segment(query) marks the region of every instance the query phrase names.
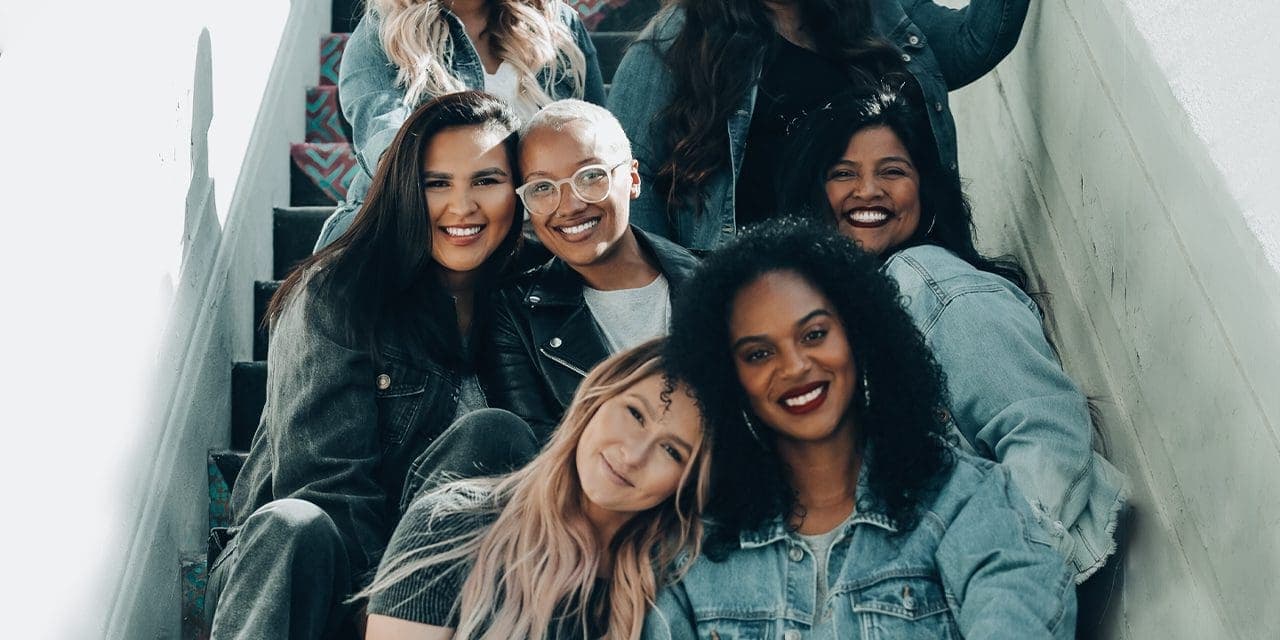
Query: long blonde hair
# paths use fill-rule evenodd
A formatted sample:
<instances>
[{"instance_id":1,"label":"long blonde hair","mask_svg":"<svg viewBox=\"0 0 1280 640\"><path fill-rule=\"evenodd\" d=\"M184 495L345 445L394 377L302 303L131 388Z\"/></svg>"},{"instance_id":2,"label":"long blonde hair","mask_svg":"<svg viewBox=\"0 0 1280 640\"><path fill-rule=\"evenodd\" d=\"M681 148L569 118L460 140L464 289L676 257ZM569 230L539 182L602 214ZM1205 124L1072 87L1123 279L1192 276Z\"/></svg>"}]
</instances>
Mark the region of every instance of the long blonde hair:
<instances>
[{"instance_id":1,"label":"long blonde hair","mask_svg":"<svg viewBox=\"0 0 1280 640\"><path fill-rule=\"evenodd\" d=\"M613 571L609 581L607 617L610 638L639 638L645 613L661 585L678 578L700 551L702 534L701 515L709 488L711 448L705 426L674 496L646 512L637 515L619 530L606 551L599 548L594 531L581 509L582 491L575 463L576 448L582 432L603 403L651 375L665 374L660 353L665 340L657 339L611 357L593 369L580 386L562 422L541 454L522 469L504 477L458 481L435 490L436 496L488 496L477 508L475 499L438 500L432 520L466 504L481 510L500 510L492 525L483 530L421 548L385 561L363 596L388 588L422 569L470 561L471 569L455 605L459 615L456 639L544 638L554 622L575 618L578 629L588 630L590 596L605 554L613 554ZM664 394L685 391L673 379L666 378ZM561 611L568 603L577 603L575 609Z\"/></svg>"},{"instance_id":2,"label":"long blonde hair","mask_svg":"<svg viewBox=\"0 0 1280 640\"><path fill-rule=\"evenodd\" d=\"M573 95L580 98L584 94L586 62L569 29L559 18L561 0L489 0L491 8L486 30L493 52L516 69L520 95L529 97L540 107L552 101L552 89L557 80L570 76L574 83ZM405 89L405 103L411 106L426 98L464 90L466 86L449 72L452 53L451 32L440 0L369 0L366 11L380 16L379 36L388 58L397 68L397 84ZM548 68L544 84L539 84L538 75L543 68Z\"/></svg>"}]
</instances>

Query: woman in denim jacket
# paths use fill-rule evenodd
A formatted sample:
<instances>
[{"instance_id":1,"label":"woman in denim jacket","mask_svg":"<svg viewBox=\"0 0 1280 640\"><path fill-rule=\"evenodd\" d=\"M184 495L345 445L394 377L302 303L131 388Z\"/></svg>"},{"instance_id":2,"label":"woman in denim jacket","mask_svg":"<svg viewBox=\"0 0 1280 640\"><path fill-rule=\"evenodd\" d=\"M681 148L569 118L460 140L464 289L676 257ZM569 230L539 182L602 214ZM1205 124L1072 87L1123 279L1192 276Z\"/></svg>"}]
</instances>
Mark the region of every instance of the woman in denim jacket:
<instances>
[{"instance_id":1,"label":"woman in denim jacket","mask_svg":"<svg viewBox=\"0 0 1280 640\"><path fill-rule=\"evenodd\" d=\"M671 340L673 365L703 403L704 416L715 430L706 555L689 566L683 582L663 592L646 623L648 638L790 639L1071 638L1076 618L1072 574L1003 467L950 447L940 412L947 400L942 375L876 259L825 228L784 218L751 228L706 259L675 306Z\"/></svg>"},{"instance_id":2,"label":"woman in denim jacket","mask_svg":"<svg viewBox=\"0 0 1280 640\"><path fill-rule=\"evenodd\" d=\"M1079 583L1098 571L1117 548L1114 536L1127 495L1125 476L1093 450L1093 430L1086 399L1063 369L1043 329L1039 309L1026 292L1027 278L1014 260L985 258L974 247L971 212L956 177L940 165L924 115L894 89L882 88L842 97L831 107L810 115L787 152L798 161L780 177L780 202L803 203L806 214L830 225L885 261L884 271L899 284L908 310L947 376L952 415L962 446L1008 467L1015 482L1030 501L1037 519L1048 525L1056 546L1074 568Z\"/></svg>"},{"instance_id":3,"label":"woman in denim jacket","mask_svg":"<svg viewBox=\"0 0 1280 640\"><path fill-rule=\"evenodd\" d=\"M520 226L515 191L515 116L500 99L480 92L462 92L431 101L413 112L388 150L367 200L349 233L295 269L272 300L267 313L272 325L266 404L246 462L231 496L236 525L212 566L208 597L213 637L318 637L350 623L349 613L340 604L378 560L416 483L410 467L450 460L458 472L477 460L524 462L537 450L532 432L515 417L494 410L484 427L504 430L493 436L493 453L449 445L449 434L467 433L467 420L459 420L447 434L441 432L464 413L485 406L465 345L484 315L478 307L489 279L516 247Z\"/></svg>"},{"instance_id":4,"label":"woman in denim jacket","mask_svg":"<svg viewBox=\"0 0 1280 640\"><path fill-rule=\"evenodd\" d=\"M772 175L782 164L781 148L791 121L827 102L833 95L890 71L910 73L922 92L940 152L953 172L957 170L955 127L946 92L964 86L990 71L1015 46L1030 0L974 0L961 11L943 7L930 0L678 0L656 16L623 59L615 75L608 102L631 139L647 189L632 206L635 224L694 250L712 250L746 224L773 215Z\"/></svg>"},{"instance_id":5,"label":"woman in denim jacket","mask_svg":"<svg viewBox=\"0 0 1280 640\"><path fill-rule=\"evenodd\" d=\"M340 67L339 96L343 112L352 126L353 145L360 168L349 187L347 199L327 221L317 243L317 251L345 232L364 198L381 156L413 107L433 97L466 89L481 89L505 99L521 119L531 116L539 107L557 99L575 97L603 105L605 95L595 48L575 9L558 0L369 0L366 13L346 44Z\"/></svg>"}]
</instances>

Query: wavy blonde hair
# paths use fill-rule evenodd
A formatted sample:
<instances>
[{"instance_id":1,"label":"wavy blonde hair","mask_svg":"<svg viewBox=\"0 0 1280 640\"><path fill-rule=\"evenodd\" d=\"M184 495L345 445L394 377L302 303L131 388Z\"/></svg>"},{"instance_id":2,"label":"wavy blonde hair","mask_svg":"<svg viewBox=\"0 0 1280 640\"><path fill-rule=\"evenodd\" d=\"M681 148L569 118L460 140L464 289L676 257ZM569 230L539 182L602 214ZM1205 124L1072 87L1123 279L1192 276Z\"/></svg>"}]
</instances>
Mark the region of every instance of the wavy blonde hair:
<instances>
[{"instance_id":1,"label":"wavy blonde hair","mask_svg":"<svg viewBox=\"0 0 1280 640\"><path fill-rule=\"evenodd\" d=\"M573 78L575 98L584 94L586 61L571 32L558 16L561 0L489 0L489 20L484 32L489 36L491 49L498 57L516 68L520 96L528 96L540 107L552 101L552 88L558 80L567 76ZM388 58L397 68L397 84L405 89L405 104L415 105L424 98L465 90L466 86L449 72L452 53L451 33L440 0L369 0L366 12L378 14L381 21L379 36ZM543 68L548 68L544 84L539 84L538 75Z\"/></svg>"},{"instance_id":2,"label":"wavy blonde hair","mask_svg":"<svg viewBox=\"0 0 1280 640\"><path fill-rule=\"evenodd\" d=\"M611 357L593 369L580 386L563 421L541 454L522 469L504 477L458 481L435 490L435 495L490 496L478 507L468 498L438 500L431 519L462 509L499 510L496 520L487 529L420 548L384 562L375 579L361 596L388 588L422 569L470 561L471 569L455 605L460 617L455 639L545 638L551 625L575 619L580 629L589 629L591 593L607 553L614 559L606 611L610 638L639 638L645 613L661 585L678 579L700 551L702 536L701 515L709 489L711 447L704 429L673 497L633 518L618 531L607 550L599 548L594 530L581 509L583 494L575 464L575 453L580 436L601 405L647 377L665 373L661 353L665 340L657 339ZM666 376L663 395L687 390ZM569 603L577 603L573 610L560 610Z\"/></svg>"}]
</instances>

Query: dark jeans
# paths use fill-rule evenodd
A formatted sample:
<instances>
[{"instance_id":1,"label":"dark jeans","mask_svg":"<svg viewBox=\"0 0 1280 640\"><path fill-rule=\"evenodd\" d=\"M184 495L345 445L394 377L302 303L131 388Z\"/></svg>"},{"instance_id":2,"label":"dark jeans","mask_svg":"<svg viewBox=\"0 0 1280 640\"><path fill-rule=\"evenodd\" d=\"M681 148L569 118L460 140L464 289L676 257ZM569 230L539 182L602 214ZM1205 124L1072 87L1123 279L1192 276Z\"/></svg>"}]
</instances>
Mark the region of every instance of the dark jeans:
<instances>
[{"instance_id":1,"label":"dark jeans","mask_svg":"<svg viewBox=\"0 0 1280 640\"><path fill-rule=\"evenodd\" d=\"M1077 587L1078 610L1076 640L1091 640L1102 637L1109 612L1113 609L1114 601L1124 585L1124 554L1130 533L1129 521L1132 516L1132 508L1125 508L1119 516L1115 533L1116 549L1102 568Z\"/></svg>"},{"instance_id":2,"label":"dark jeans","mask_svg":"<svg viewBox=\"0 0 1280 640\"><path fill-rule=\"evenodd\" d=\"M287 498L269 502L252 513L240 526L226 531L216 530L211 538L222 547L211 567L205 601L207 633L209 638L286 638L295 639L359 637L354 606L343 602L358 587L348 565L346 550L334 521L318 506L303 500ZM400 502L401 515L416 496L452 479L511 472L535 457L540 447L531 428L513 413L495 409L482 409L460 418L435 440L410 467Z\"/></svg>"}]
</instances>

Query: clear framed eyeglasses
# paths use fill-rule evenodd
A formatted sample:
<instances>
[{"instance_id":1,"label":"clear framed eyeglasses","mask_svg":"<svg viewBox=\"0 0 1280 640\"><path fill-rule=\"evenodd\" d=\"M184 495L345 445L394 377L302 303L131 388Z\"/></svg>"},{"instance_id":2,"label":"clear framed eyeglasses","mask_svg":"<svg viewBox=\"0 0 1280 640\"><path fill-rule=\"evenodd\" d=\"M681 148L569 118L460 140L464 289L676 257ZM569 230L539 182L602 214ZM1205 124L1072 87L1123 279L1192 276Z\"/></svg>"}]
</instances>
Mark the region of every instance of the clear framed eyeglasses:
<instances>
[{"instance_id":1,"label":"clear framed eyeglasses","mask_svg":"<svg viewBox=\"0 0 1280 640\"><path fill-rule=\"evenodd\" d=\"M576 197L586 203L598 203L607 198L611 187L613 171L622 165L632 162L630 157L610 166L603 164L594 164L581 167L570 177L558 180L548 179L536 179L526 182L515 190L528 212L533 215L550 215L558 208L562 200L562 185L568 184Z\"/></svg>"}]
</instances>

